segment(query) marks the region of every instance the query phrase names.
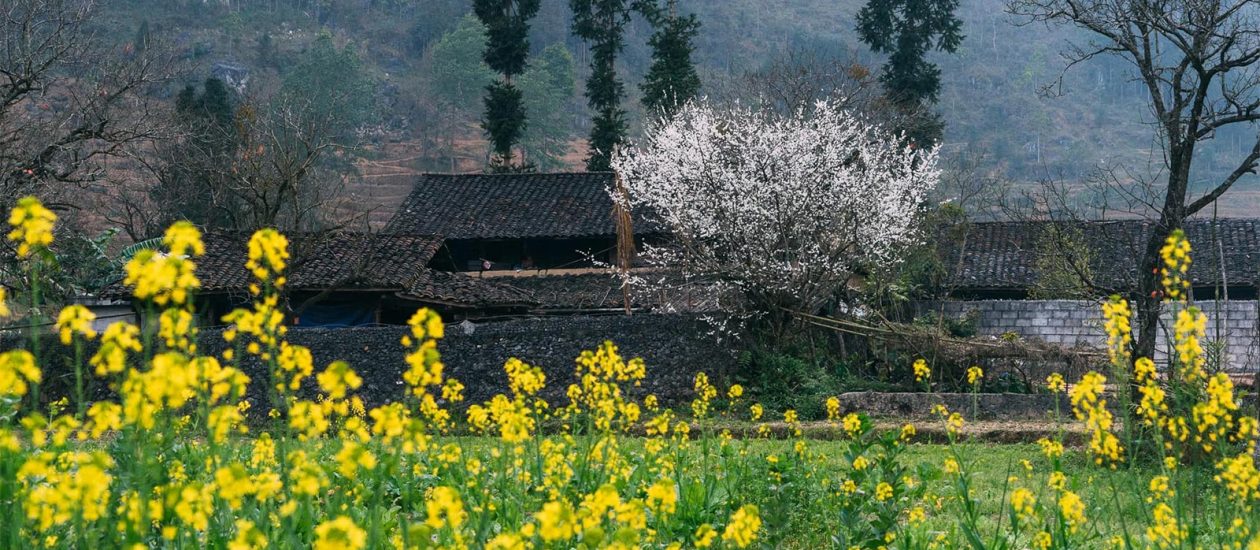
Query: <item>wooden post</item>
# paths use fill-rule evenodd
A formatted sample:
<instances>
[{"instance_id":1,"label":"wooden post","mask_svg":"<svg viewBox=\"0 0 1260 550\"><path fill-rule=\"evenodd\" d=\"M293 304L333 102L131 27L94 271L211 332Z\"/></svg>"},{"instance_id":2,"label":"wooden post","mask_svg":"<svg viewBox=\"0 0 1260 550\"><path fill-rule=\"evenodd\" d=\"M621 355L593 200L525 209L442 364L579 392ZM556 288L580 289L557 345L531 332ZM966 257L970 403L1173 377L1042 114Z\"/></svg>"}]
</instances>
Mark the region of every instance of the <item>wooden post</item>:
<instances>
[{"instance_id":1,"label":"wooden post","mask_svg":"<svg viewBox=\"0 0 1260 550\"><path fill-rule=\"evenodd\" d=\"M632 314L628 275L635 252L633 223L629 208L629 199L621 177L619 173L614 172L614 180L613 215L616 232L616 264L622 278L622 289L624 309L627 315Z\"/></svg>"}]
</instances>

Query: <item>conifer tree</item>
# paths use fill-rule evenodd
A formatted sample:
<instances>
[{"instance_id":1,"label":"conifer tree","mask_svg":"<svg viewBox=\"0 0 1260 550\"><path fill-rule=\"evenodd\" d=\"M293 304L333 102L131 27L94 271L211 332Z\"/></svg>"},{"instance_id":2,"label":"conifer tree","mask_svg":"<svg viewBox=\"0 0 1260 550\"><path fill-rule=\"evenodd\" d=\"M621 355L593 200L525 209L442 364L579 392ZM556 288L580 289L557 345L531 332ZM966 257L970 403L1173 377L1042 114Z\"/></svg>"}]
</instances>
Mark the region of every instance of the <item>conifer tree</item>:
<instances>
[{"instance_id":1,"label":"conifer tree","mask_svg":"<svg viewBox=\"0 0 1260 550\"><path fill-rule=\"evenodd\" d=\"M691 57L694 48L692 40L698 32L700 24L694 13L679 17L675 0L668 0L668 5L663 9L654 2L645 2L642 10L655 29L649 43L652 49L652 62L641 87L643 94L642 103L651 112L669 117L682 105L698 95L701 83Z\"/></svg>"},{"instance_id":2,"label":"conifer tree","mask_svg":"<svg viewBox=\"0 0 1260 550\"><path fill-rule=\"evenodd\" d=\"M519 141L526 126L526 114L521 91L515 86L513 79L521 74L526 68L529 49L528 35L529 21L538 11L541 0L474 0L474 12L487 29L487 42L483 57L487 65L502 77L486 87L485 108L482 124L490 139L492 148L491 170L497 171L522 169L527 167L512 165L513 148Z\"/></svg>"},{"instance_id":3,"label":"conifer tree","mask_svg":"<svg viewBox=\"0 0 1260 550\"><path fill-rule=\"evenodd\" d=\"M595 112L589 139L590 149L587 160L587 169L591 171L610 171L611 156L616 146L625 141L626 131L625 111L619 106L624 94L624 85L617 77L615 64L617 56L624 47L624 28L630 17L630 6L628 0L570 0L573 16L573 31L575 35L587 41L591 50L591 73L587 80L585 93L590 107Z\"/></svg>"},{"instance_id":4,"label":"conifer tree","mask_svg":"<svg viewBox=\"0 0 1260 550\"><path fill-rule=\"evenodd\" d=\"M925 58L932 49L954 53L963 40L962 22L954 15L960 0L869 0L857 15L857 30L861 38L873 51L890 55L881 72L880 79L891 98L903 111L914 112L926 109L937 100L940 88L940 69ZM919 141L935 141L939 138L943 125L934 114L932 120L918 128L910 129L911 137Z\"/></svg>"}]
</instances>

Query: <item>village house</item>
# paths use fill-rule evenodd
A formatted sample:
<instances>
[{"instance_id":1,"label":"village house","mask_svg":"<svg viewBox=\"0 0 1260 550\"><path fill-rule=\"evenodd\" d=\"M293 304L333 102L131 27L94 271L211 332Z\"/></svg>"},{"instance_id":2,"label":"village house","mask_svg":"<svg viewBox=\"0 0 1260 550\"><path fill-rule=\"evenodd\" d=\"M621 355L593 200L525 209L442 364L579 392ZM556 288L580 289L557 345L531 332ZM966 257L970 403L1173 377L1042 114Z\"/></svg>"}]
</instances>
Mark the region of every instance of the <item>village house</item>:
<instances>
[{"instance_id":1,"label":"village house","mask_svg":"<svg viewBox=\"0 0 1260 550\"><path fill-rule=\"evenodd\" d=\"M427 266L436 270L463 273L519 290L536 301L533 314L597 313L656 308L696 310L711 307L713 301L702 292L671 292L667 297L624 287L613 266L619 265L619 254L624 254L632 271L641 270L634 259L634 251L645 244L660 244L668 235L639 212L629 214L620 225L611 193L617 183L613 173L578 173L468 174L427 174L418 177L413 190L386 227L385 233L443 235L443 245ZM627 239L620 240L618 231L625 231Z\"/></svg>"},{"instance_id":2,"label":"village house","mask_svg":"<svg viewBox=\"0 0 1260 550\"><path fill-rule=\"evenodd\" d=\"M427 266L443 243L442 237L418 235L392 235L340 232L326 233L289 234L291 260L284 292L293 327L341 327L380 324L403 324L418 307L433 308L452 320L475 316L525 311L536 304L528 295L511 287L461 274L431 269ZM201 284L198 308L207 326L221 324L222 317L235 308L246 306L252 298L248 291L253 279L246 267L248 234L233 232L209 232L203 236L205 255L197 259L197 274ZM118 298L129 295L129 290L117 285L107 293Z\"/></svg>"},{"instance_id":3,"label":"village house","mask_svg":"<svg viewBox=\"0 0 1260 550\"><path fill-rule=\"evenodd\" d=\"M940 231L936 243L943 273L936 299L916 304L920 314L931 313L971 323L979 335L1023 338L1068 347L1090 346L1100 348L1104 341L1099 305L1109 294L1130 294L1137 286L1139 263L1152 225L1142 220L1110 220L1087 222L993 222L971 223ZM1260 305L1256 299L1260 270L1260 219L1189 220L1184 229L1194 249L1194 262L1189 271L1195 304L1209 316L1207 337L1218 350L1222 365L1233 371L1253 371L1260 367ZM1166 313L1163 323L1171 330L1171 319Z\"/></svg>"}]
</instances>

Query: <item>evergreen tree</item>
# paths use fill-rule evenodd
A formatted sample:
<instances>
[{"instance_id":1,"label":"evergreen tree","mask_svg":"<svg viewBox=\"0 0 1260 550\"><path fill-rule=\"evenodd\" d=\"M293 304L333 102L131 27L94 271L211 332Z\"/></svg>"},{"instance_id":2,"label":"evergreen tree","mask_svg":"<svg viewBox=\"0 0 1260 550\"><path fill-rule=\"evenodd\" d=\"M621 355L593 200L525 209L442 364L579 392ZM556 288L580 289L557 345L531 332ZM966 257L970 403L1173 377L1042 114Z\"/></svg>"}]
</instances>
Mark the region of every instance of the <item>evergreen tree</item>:
<instances>
[{"instance_id":1,"label":"evergreen tree","mask_svg":"<svg viewBox=\"0 0 1260 550\"><path fill-rule=\"evenodd\" d=\"M565 44L557 43L549 46L531 60L530 66L520 78L518 84L523 93L526 107L530 120L521 141L521 148L530 164L541 170L554 170L563 167L562 157L568 152L571 123L567 108L575 93L576 68L574 59Z\"/></svg>"},{"instance_id":2,"label":"evergreen tree","mask_svg":"<svg viewBox=\"0 0 1260 550\"><path fill-rule=\"evenodd\" d=\"M857 14L857 29L861 38L873 51L890 55L881 72L881 81L893 101L903 110L908 112L921 111L937 100L940 88L940 69L925 58L932 49L954 53L963 39L962 22L954 15L960 0L870 0ZM938 140L943 126L937 117L933 116L934 120L910 132L913 138L924 141Z\"/></svg>"},{"instance_id":3,"label":"evergreen tree","mask_svg":"<svg viewBox=\"0 0 1260 550\"><path fill-rule=\"evenodd\" d=\"M573 33L587 41L591 50L591 73L587 80L585 93L589 105L595 113L589 140L590 150L587 160L587 169L591 171L607 171L611 169L611 156L616 146L625 141L626 131L625 111L619 106L624 94L624 85L617 78L615 63L617 56L624 47L624 28L630 18L630 7L627 0L570 0L573 16Z\"/></svg>"},{"instance_id":4,"label":"evergreen tree","mask_svg":"<svg viewBox=\"0 0 1260 550\"><path fill-rule=\"evenodd\" d=\"M513 84L513 79L524 72L529 49L528 35L529 21L538 11L540 0L474 0L474 12L485 26L487 39L483 57L487 65L501 75L501 79L487 86L484 102L485 110L482 124L490 139L493 153L491 163L491 170L507 170L525 168L521 166L512 166L512 148L520 139L526 124L526 114L521 91Z\"/></svg>"},{"instance_id":5,"label":"evergreen tree","mask_svg":"<svg viewBox=\"0 0 1260 550\"><path fill-rule=\"evenodd\" d=\"M428 72L433 75L430 85L434 96L442 103L463 115L471 115L475 108L476 92L488 86L494 80L494 73L486 64L479 53L484 51L487 41L485 28L475 16L469 15L460 20L456 27L441 37L430 49L431 68Z\"/></svg>"},{"instance_id":6,"label":"evergreen tree","mask_svg":"<svg viewBox=\"0 0 1260 550\"><path fill-rule=\"evenodd\" d=\"M698 34L700 24L695 15L679 16L676 11L676 0L668 0L668 6L663 9L654 3L644 3L643 12L655 29L649 43L652 49L652 62L642 86L644 106L652 113L670 116L681 106L698 95L701 83L691 57L694 48L691 40Z\"/></svg>"}]
</instances>

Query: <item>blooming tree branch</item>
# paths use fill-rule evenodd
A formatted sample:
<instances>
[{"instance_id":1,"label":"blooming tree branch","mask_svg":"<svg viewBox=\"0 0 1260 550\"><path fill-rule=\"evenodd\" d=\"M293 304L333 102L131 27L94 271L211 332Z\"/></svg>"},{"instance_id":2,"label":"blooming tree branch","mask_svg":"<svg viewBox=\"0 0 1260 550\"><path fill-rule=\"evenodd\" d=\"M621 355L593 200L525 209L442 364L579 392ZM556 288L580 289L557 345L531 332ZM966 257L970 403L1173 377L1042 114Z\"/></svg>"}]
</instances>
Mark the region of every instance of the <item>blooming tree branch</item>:
<instances>
[{"instance_id":1,"label":"blooming tree branch","mask_svg":"<svg viewBox=\"0 0 1260 550\"><path fill-rule=\"evenodd\" d=\"M711 279L740 292L750 313L770 313L781 307L815 311L843 294L846 285L859 270L890 265L899 260L899 252L916 240L915 222L927 193L939 181L938 149L916 149L900 136L839 107L835 102L824 101L788 116L740 107L720 109L701 101L684 107L671 119L656 126L640 146L623 149L612 164L623 178L627 197L613 194L667 229L673 237L667 245L645 247L641 258L650 265L679 269L687 276Z\"/></svg>"}]
</instances>

